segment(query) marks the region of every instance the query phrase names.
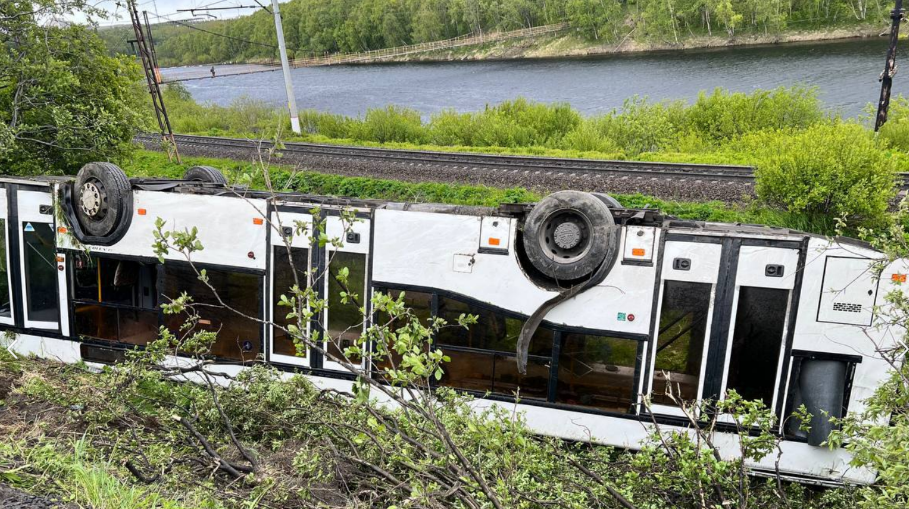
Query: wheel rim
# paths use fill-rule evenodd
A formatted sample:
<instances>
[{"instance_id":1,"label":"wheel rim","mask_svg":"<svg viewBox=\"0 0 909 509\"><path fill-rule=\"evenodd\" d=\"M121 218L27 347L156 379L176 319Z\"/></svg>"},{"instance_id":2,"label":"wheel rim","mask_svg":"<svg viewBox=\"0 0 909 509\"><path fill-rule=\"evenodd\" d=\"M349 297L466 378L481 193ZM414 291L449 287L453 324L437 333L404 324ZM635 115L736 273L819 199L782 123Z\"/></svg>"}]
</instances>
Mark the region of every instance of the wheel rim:
<instances>
[{"instance_id":1,"label":"wheel rim","mask_svg":"<svg viewBox=\"0 0 909 509\"><path fill-rule=\"evenodd\" d=\"M591 223L585 215L575 210L567 210L555 213L546 220L539 234L540 246L553 261L562 264L572 263L582 257L588 252L590 247Z\"/></svg>"},{"instance_id":2,"label":"wheel rim","mask_svg":"<svg viewBox=\"0 0 909 509\"><path fill-rule=\"evenodd\" d=\"M98 179L90 179L83 184L80 189L80 194L79 205L82 211L89 217L97 219L103 218L107 212L107 195L103 184Z\"/></svg>"}]
</instances>

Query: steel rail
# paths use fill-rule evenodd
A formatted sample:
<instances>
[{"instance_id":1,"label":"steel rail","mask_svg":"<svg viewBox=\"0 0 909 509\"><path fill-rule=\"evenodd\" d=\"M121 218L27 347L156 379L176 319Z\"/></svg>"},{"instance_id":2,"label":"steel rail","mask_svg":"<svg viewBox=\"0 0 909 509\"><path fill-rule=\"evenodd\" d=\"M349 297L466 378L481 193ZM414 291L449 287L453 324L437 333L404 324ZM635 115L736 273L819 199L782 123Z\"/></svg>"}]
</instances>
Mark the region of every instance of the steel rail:
<instances>
[{"instance_id":1,"label":"steel rail","mask_svg":"<svg viewBox=\"0 0 909 509\"><path fill-rule=\"evenodd\" d=\"M448 166L477 170L482 169L509 172L542 172L563 174L578 173L600 173L628 177L661 179L675 179L720 180L748 183L754 183L754 168L747 166L614 160L545 157L409 150L293 142L284 142L281 152L317 157L344 159L368 159L415 165ZM274 148L273 142L234 138L190 135L174 135L177 144L208 147L223 147L229 149L266 150ZM151 143L159 141L155 135L142 134L135 137L137 141ZM901 189L909 189L909 173L900 173Z\"/></svg>"}]
</instances>

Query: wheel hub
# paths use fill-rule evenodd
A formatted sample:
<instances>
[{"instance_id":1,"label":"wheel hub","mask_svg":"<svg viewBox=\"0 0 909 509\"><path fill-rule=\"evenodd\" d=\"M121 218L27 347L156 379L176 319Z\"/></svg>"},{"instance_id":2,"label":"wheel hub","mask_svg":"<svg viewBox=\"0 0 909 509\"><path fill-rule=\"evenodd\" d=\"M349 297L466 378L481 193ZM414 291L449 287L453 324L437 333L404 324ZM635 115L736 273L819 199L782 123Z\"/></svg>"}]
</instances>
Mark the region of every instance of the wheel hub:
<instances>
[{"instance_id":1,"label":"wheel hub","mask_svg":"<svg viewBox=\"0 0 909 509\"><path fill-rule=\"evenodd\" d=\"M103 184L98 181L88 181L83 184L80 190L80 206L83 212L88 216L94 218L98 218L103 217L106 213L106 195Z\"/></svg>"},{"instance_id":2,"label":"wheel hub","mask_svg":"<svg viewBox=\"0 0 909 509\"><path fill-rule=\"evenodd\" d=\"M555 244L559 247L565 250L571 249L577 246L581 240L581 229L575 224L570 222L566 222L558 225L555 229L553 235Z\"/></svg>"},{"instance_id":3,"label":"wheel hub","mask_svg":"<svg viewBox=\"0 0 909 509\"><path fill-rule=\"evenodd\" d=\"M544 227L539 234L539 240L544 250L549 253L552 260L558 263L571 263L583 256L590 247L589 242L591 225L589 221L584 215L572 210L567 210L556 213L547 220Z\"/></svg>"}]
</instances>

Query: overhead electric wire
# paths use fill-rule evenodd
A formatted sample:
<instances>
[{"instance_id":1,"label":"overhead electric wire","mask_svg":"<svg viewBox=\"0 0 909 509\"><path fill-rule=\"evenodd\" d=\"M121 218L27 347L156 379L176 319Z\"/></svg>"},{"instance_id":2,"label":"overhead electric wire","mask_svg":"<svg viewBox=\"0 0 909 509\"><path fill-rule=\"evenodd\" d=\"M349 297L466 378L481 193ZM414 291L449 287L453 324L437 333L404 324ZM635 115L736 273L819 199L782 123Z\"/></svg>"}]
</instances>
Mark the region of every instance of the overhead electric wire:
<instances>
[{"instance_id":1,"label":"overhead electric wire","mask_svg":"<svg viewBox=\"0 0 909 509\"><path fill-rule=\"evenodd\" d=\"M249 44L261 46L274 49L277 49L277 46L233 37L225 34L221 34L207 30L179 21L170 19L166 16L153 15L156 17L163 20L195 30L216 36L225 38L232 40Z\"/></svg>"}]
</instances>

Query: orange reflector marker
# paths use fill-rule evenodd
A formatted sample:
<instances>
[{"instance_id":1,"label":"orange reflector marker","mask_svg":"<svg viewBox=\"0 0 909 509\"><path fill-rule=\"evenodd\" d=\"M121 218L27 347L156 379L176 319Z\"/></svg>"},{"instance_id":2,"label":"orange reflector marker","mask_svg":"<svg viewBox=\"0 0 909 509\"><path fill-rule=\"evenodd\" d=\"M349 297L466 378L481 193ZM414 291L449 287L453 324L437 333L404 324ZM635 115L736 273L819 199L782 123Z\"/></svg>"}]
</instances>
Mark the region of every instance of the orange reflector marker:
<instances>
[{"instance_id":1,"label":"orange reflector marker","mask_svg":"<svg viewBox=\"0 0 909 509\"><path fill-rule=\"evenodd\" d=\"M902 274L896 273L897 274L893 274L891 278L893 282L904 283L907 281L907 276L906 274Z\"/></svg>"},{"instance_id":2,"label":"orange reflector marker","mask_svg":"<svg viewBox=\"0 0 909 509\"><path fill-rule=\"evenodd\" d=\"M60 255L56 256L56 261L61 263L65 260L63 256L58 256Z\"/></svg>"},{"instance_id":3,"label":"orange reflector marker","mask_svg":"<svg viewBox=\"0 0 909 509\"><path fill-rule=\"evenodd\" d=\"M143 216L147 214L147 210L143 208L139 208L137 211L139 216L140 215Z\"/></svg>"},{"instance_id":4,"label":"orange reflector marker","mask_svg":"<svg viewBox=\"0 0 909 509\"><path fill-rule=\"evenodd\" d=\"M64 234L68 232L68 230L66 227L62 226L61 226L57 228L58 233Z\"/></svg>"},{"instance_id":5,"label":"orange reflector marker","mask_svg":"<svg viewBox=\"0 0 909 509\"><path fill-rule=\"evenodd\" d=\"M641 248L633 248L632 251L632 255L635 256L645 256L645 249Z\"/></svg>"},{"instance_id":6,"label":"orange reflector marker","mask_svg":"<svg viewBox=\"0 0 909 509\"><path fill-rule=\"evenodd\" d=\"M500 239L490 237L488 240L489 245L494 246L499 246L500 244Z\"/></svg>"},{"instance_id":7,"label":"orange reflector marker","mask_svg":"<svg viewBox=\"0 0 909 509\"><path fill-rule=\"evenodd\" d=\"M264 224L264 220L261 218L255 218L254 217L253 222L256 225L260 225Z\"/></svg>"}]
</instances>

